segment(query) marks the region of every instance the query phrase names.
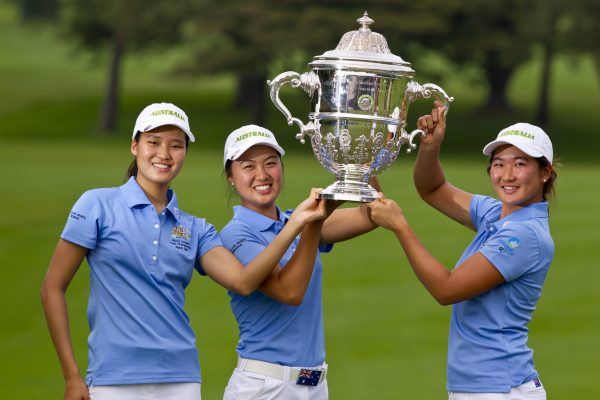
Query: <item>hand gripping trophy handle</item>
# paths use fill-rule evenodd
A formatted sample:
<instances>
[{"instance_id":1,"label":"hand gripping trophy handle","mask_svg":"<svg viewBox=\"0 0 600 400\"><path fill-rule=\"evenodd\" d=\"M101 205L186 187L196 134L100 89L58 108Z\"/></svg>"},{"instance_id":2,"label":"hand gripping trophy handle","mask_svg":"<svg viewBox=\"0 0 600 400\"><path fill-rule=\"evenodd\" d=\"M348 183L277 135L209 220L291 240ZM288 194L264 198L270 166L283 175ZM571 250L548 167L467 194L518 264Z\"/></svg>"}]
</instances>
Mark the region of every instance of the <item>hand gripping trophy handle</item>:
<instances>
[{"instance_id":1,"label":"hand gripping trophy handle","mask_svg":"<svg viewBox=\"0 0 600 400\"><path fill-rule=\"evenodd\" d=\"M320 84L318 76L312 71L301 74L292 71L288 71L280 74L272 80L268 80L267 83L270 87L270 96L273 103L284 115L289 125L296 123L300 129L300 133L296 134L296 138L304 145L305 141L304 136L313 134L315 130L312 120L305 124L297 118L293 117L288 109L283 103L279 97L279 90L282 85L289 83L293 88L300 87L308 94L312 95L314 91L320 89Z\"/></svg>"},{"instance_id":2,"label":"hand gripping trophy handle","mask_svg":"<svg viewBox=\"0 0 600 400\"><path fill-rule=\"evenodd\" d=\"M421 98L429 98L432 96L438 100L440 100L446 108L444 114L445 116L447 114L449 107L449 103L453 101L453 97L448 96L446 92L440 87L432 83L428 83L421 85L414 81L410 81L407 86L406 91L407 95L407 99L409 103ZM404 141L408 143L407 153L409 153L416 148L416 144L412 142L418 136L425 136L426 134L423 130L415 129L409 134L403 133Z\"/></svg>"}]
</instances>

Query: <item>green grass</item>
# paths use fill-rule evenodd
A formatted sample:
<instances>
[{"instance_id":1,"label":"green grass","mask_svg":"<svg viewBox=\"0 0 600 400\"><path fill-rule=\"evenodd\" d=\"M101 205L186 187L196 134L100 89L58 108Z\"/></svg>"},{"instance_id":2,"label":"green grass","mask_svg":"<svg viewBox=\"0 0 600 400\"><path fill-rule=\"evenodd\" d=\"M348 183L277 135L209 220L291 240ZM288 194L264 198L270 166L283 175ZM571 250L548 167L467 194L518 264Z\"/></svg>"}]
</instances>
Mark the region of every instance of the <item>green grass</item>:
<instances>
[{"instance_id":1,"label":"green grass","mask_svg":"<svg viewBox=\"0 0 600 400\"><path fill-rule=\"evenodd\" d=\"M409 398L436 399L444 396L446 339L450 309L437 305L414 277L395 239L387 231L378 230L351 242L338 244L330 255L325 255L324 304L330 390L333 398L354 399L372 398L383 399ZM3 216L0 225L0 263L6 284L1 296L5 308L0 318L0 353L4 361L0 368L0 384L11 399L30 398L59 398L62 390L61 374L42 316L38 290L51 254L73 202L87 188L119 185L129 160L128 143L67 144L4 144L0 150L0 156L7 165L19 165L19 172L5 175L5 192L0 201ZM600 276L596 267L598 258L597 227L600 223L600 214L591 211L600 203L600 190L588 184L600 173L599 165L573 164L561 168L557 205L552 209L551 224L557 251L543 294L531 326L531 341L538 369L553 398L593 399L600 390L600 383L593 378L600 347L598 336L600 321L595 317L600 298L596 283ZM235 363L236 325L229 308L225 290L207 278L196 275L187 293L187 310L197 334L204 380L203 393L206 399L218 399ZM426 206L417 198L410 179L413 155L401 155L397 163L381 175L381 181L388 195L400 202L418 234L431 252L447 265L453 265L472 236L466 229L448 221ZM183 209L206 218L220 228L231 216L219 167L220 155L192 145L184 169L174 184ZM311 185L326 185L332 179L305 148L304 152L285 156L287 185L279 201L284 208L294 206L306 195ZM85 311L88 292L88 271L84 264L69 289L68 295L75 350L81 366L85 367L87 326ZM447 175L452 182L470 191L490 194L483 158L460 160L452 158L445 161Z\"/></svg>"},{"instance_id":2,"label":"green grass","mask_svg":"<svg viewBox=\"0 0 600 400\"><path fill-rule=\"evenodd\" d=\"M60 398L63 386L60 370L42 315L38 292L47 265L73 202L88 188L120 185L131 157L128 150L129 133L138 111L152 101L173 101L187 110L199 142L192 145L185 168L174 184L184 210L205 217L220 229L231 216L220 171L222 142L229 131L248 121L246 115L230 108L233 80L228 76L176 79L167 73L169 66L180 56L177 52L131 57L124 66L122 99L118 133L112 137L100 136L95 129L104 83L104 60L76 54L71 46L61 40L54 27L39 25L26 28L15 23L15 11L4 3L0 4L0 134L0 156L6 167L0 199L0 263L5 284L0 299L4 307L0 320L0 386L6 399ZM444 399L446 340L450 309L438 306L414 277L394 238L387 231L379 230L350 242L338 244L330 255L325 255L324 301L330 392L333 399ZM558 204L551 211L551 225L557 253L531 326L530 342L535 351L536 363L552 399L597 399L600 383L595 379L600 351L598 308L600 301L598 260L600 256L599 240L600 166L597 159L600 92L598 80L588 59L574 65L563 58L556 61L553 78L552 122L548 129L564 166L559 169ZM501 128L518 119L529 120L537 91L539 63L534 60L519 70L510 85L509 95L517 115L493 117L473 114L486 91L482 86L469 86L458 69L447 82L437 82L457 99L450 109L444 160L449 180L466 190L490 195L481 148ZM236 328L225 290L213 282L196 275L187 293L187 310L197 334L204 380L203 395L206 400L219 399L235 363ZM387 195L398 200L425 245L446 265L452 266L472 237L470 232L438 215L417 198L410 178L414 156L404 154L380 177ZM277 109L270 107L269 122L286 148L286 187L279 200L282 207L294 207L307 193L311 186L325 186L333 180L317 163L308 147L294 141L295 128L287 127ZM84 264L68 290L74 349L83 370L86 364L88 271ZM305 120L307 101L303 94L288 90L282 94L296 116ZM419 102L410 109L411 122L429 107L428 102Z\"/></svg>"}]
</instances>

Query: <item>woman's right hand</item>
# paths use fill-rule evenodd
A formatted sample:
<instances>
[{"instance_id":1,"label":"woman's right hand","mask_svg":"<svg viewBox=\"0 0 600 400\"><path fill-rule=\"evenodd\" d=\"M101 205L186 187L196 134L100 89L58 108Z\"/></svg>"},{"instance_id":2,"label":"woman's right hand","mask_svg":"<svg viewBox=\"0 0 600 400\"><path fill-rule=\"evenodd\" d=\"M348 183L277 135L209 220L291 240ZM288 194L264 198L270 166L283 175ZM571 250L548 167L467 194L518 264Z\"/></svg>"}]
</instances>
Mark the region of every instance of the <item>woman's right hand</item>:
<instances>
[{"instance_id":1,"label":"woman's right hand","mask_svg":"<svg viewBox=\"0 0 600 400\"><path fill-rule=\"evenodd\" d=\"M429 115L424 115L418 118L417 123L417 128L425 132L425 136L421 137L420 142L425 145L440 145L444 138L446 127L446 120L445 116L446 108L441 101L437 100L434 103L434 107Z\"/></svg>"},{"instance_id":2,"label":"woman's right hand","mask_svg":"<svg viewBox=\"0 0 600 400\"><path fill-rule=\"evenodd\" d=\"M78 376L71 378L67 379L65 383L65 387L64 400L90 400L90 397L88 388L82 377L78 375Z\"/></svg>"},{"instance_id":3,"label":"woman's right hand","mask_svg":"<svg viewBox=\"0 0 600 400\"><path fill-rule=\"evenodd\" d=\"M327 218L334 209L323 199L318 199L317 197L319 192L323 190L322 188L312 188L309 196L297 206L292 214L291 219L298 221L303 225L317 221L321 221Z\"/></svg>"}]
</instances>

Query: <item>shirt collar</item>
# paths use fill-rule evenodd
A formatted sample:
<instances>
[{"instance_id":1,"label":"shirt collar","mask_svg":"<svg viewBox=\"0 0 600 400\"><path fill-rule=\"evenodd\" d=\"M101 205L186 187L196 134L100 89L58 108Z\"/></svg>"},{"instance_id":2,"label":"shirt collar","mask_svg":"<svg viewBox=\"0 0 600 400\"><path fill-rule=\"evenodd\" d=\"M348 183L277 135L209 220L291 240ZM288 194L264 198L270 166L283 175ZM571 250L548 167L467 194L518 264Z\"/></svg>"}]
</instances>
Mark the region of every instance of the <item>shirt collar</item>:
<instances>
[{"instance_id":1,"label":"shirt collar","mask_svg":"<svg viewBox=\"0 0 600 400\"><path fill-rule=\"evenodd\" d=\"M269 230L272 226L278 222L285 224L289 218L285 213L281 212L278 206L277 211L279 219L278 220L274 220L262 214L250 209L240 205L233 207L234 213L234 219L244 222L251 225L255 227L260 231L264 231Z\"/></svg>"},{"instance_id":2,"label":"shirt collar","mask_svg":"<svg viewBox=\"0 0 600 400\"><path fill-rule=\"evenodd\" d=\"M532 203L514 212L503 218L500 218L495 221L488 221L486 224L486 231L493 233L511 223L511 222L524 221L535 218L548 218L548 203L544 201L542 202Z\"/></svg>"},{"instance_id":3,"label":"shirt collar","mask_svg":"<svg viewBox=\"0 0 600 400\"><path fill-rule=\"evenodd\" d=\"M526 220L534 218L548 218L548 205L547 201L541 201L543 202L532 203L510 214L504 218L505 220L518 221Z\"/></svg>"},{"instance_id":4,"label":"shirt collar","mask_svg":"<svg viewBox=\"0 0 600 400\"><path fill-rule=\"evenodd\" d=\"M151 205L151 203L133 176L128 181L120 187L122 193L128 206L131 208L138 206L146 206ZM177 221L180 217L180 211L178 207L178 203L177 198L173 190L169 187L167 194L167 198L170 199L165 209L166 209L174 216Z\"/></svg>"}]
</instances>

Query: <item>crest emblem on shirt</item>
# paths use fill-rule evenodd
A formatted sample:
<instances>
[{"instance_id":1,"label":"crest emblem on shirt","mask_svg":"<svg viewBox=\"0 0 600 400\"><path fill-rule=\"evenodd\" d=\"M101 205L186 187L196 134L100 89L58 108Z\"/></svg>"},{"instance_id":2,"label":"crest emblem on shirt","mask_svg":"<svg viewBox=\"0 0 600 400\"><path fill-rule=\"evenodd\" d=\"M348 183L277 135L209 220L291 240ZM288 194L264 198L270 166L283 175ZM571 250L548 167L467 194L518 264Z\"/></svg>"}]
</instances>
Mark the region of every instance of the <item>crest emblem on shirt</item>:
<instances>
[{"instance_id":1,"label":"crest emblem on shirt","mask_svg":"<svg viewBox=\"0 0 600 400\"><path fill-rule=\"evenodd\" d=\"M171 234L172 239L181 238L188 239L192 236L189 230L182 226L177 226L172 229Z\"/></svg>"},{"instance_id":2,"label":"crest emblem on shirt","mask_svg":"<svg viewBox=\"0 0 600 400\"><path fill-rule=\"evenodd\" d=\"M171 238L170 243L180 250L189 251L191 246L190 243L191 231L184 227L185 226L179 225L181 226L176 226L172 229L171 234Z\"/></svg>"}]
</instances>

